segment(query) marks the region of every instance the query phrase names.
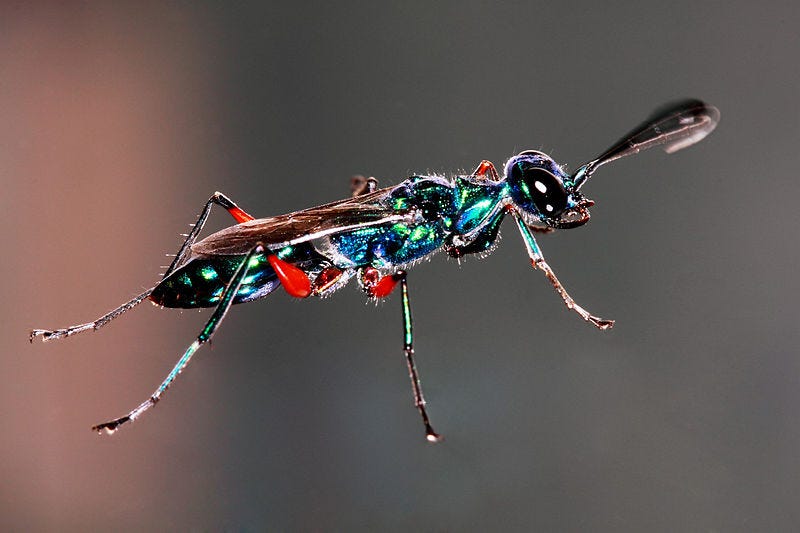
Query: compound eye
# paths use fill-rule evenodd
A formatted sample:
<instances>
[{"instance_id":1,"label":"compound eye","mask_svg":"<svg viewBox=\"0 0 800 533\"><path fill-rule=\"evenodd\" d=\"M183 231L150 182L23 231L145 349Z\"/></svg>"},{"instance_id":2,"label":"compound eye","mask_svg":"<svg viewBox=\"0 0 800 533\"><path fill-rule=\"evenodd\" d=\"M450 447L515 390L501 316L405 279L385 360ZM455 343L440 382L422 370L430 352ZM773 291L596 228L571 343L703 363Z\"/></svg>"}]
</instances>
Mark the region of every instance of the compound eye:
<instances>
[{"instance_id":1,"label":"compound eye","mask_svg":"<svg viewBox=\"0 0 800 533\"><path fill-rule=\"evenodd\" d=\"M521 160L511 166L510 181L518 185L520 196L525 200L529 200L541 215L548 218L553 218L558 216L566 209L568 201L567 194L560 180L550 172L530 161Z\"/></svg>"}]
</instances>

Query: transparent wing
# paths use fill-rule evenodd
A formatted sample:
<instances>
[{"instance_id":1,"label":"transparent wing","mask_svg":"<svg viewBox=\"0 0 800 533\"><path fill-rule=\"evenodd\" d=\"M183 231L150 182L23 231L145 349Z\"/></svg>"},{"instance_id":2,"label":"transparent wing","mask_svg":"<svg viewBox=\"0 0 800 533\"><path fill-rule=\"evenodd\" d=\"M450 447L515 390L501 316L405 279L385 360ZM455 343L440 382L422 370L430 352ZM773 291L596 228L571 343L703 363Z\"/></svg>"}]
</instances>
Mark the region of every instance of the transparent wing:
<instances>
[{"instance_id":1,"label":"transparent wing","mask_svg":"<svg viewBox=\"0 0 800 533\"><path fill-rule=\"evenodd\" d=\"M279 216L253 220L221 230L192 245L192 253L206 255L233 255L246 253L259 242L270 248L275 248L304 242L324 236L369 226L395 222L405 220L414 216L410 211L395 210L385 204L384 200L396 187L389 187L366 194Z\"/></svg>"},{"instance_id":2,"label":"transparent wing","mask_svg":"<svg viewBox=\"0 0 800 533\"><path fill-rule=\"evenodd\" d=\"M578 189L590 176L601 165L655 146L662 146L665 152L672 153L697 143L713 131L719 121L720 113L716 107L696 99L688 99L665 105L654 112L650 117L595 159L579 168L572 177L573 186Z\"/></svg>"}]
</instances>

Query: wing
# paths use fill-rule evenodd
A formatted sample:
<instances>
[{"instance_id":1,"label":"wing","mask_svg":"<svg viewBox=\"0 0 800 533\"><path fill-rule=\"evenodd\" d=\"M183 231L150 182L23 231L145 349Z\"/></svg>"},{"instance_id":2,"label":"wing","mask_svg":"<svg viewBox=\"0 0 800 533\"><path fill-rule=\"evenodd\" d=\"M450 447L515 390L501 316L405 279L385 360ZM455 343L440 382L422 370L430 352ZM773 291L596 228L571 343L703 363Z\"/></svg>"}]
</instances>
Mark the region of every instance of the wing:
<instances>
[{"instance_id":1,"label":"wing","mask_svg":"<svg viewBox=\"0 0 800 533\"><path fill-rule=\"evenodd\" d=\"M301 243L328 235L339 233L363 227L412 220L416 216L412 210L393 210L386 200L389 195L397 187L389 187L366 194L279 216L253 220L224 229L193 244L191 248L193 253L204 255L228 255L245 254L259 242L271 248L276 248Z\"/></svg>"},{"instance_id":2,"label":"wing","mask_svg":"<svg viewBox=\"0 0 800 533\"><path fill-rule=\"evenodd\" d=\"M596 158L577 169L571 178L575 189L579 189L597 168L607 163L639 152L655 146L662 146L665 151L670 154L699 142L714 130L720 119L720 111L715 107L699 100L689 99L666 105L658 109L645 121Z\"/></svg>"},{"instance_id":3,"label":"wing","mask_svg":"<svg viewBox=\"0 0 800 533\"><path fill-rule=\"evenodd\" d=\"M648 119L629 133L596 159L596 166L639 152L654 146L662 145L665 152L673 153L700 141L715 129L720 117L719 110L715 107L698 100L690 99L664 105L652 113Z\"/></svg>"}]
</instances>

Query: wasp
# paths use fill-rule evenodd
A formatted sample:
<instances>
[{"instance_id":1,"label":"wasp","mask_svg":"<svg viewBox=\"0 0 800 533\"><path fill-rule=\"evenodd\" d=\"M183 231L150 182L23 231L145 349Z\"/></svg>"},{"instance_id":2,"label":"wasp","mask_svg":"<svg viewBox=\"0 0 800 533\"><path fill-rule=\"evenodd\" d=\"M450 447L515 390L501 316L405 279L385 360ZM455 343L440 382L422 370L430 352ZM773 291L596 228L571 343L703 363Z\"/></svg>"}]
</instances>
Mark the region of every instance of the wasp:
<instances>
[{"instance_id":1,"label":"wasp","mask_svg":"<svg viewBox=\"0 0 800 533\"><path fill-rule=\"evenodd\" d=\"M503 220L510 215L519 230L533 268L543 273L569 309L601 331L611 328L614 322L592 315L572 299L545 260L534 234L578 227L588 223L593 202L580 189L600 166L658 145L670 154L700 141L715 128L719 120L719 109L698 100L685 100L662 107L599 156L569 174L549 156L536 150L526 150L508 159L501 176L491 162L483 160L472 174L447 178L415 174L396 186L378 188L375 178L356 177L352 183L352 197L284 215L256 219L219 191L214 193L205 204L196 222L158 284L92 322L55 330L33 329L29 338L58 339L101 328L145 300L167 308L213 308L213 312L199 334L151 396L124 416L92 427L98 433L113 433L154 406L201 346L212 338L232 305L262 299L280 287L294 298L327 297L354 279L370 299L385 299L399 286L402 311L403 351L409 372L415 406L421 417L428 442L438 442L442 437L431 426L414 359L412 320L406 268L440 250L455 259L474 254L482 256L493 250ZM197 240L214 204L225 208L237 224Z\"/></svg>"}]
</instances>

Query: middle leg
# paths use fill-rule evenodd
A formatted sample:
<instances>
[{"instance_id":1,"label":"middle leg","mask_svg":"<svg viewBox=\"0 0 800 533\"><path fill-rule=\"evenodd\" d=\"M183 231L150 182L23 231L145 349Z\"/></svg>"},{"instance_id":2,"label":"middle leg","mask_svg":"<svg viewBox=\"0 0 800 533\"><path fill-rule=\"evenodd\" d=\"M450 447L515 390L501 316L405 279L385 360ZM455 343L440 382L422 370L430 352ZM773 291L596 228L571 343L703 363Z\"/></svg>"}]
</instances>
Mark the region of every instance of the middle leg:
<instances>
[{"instance_id":1,"label":"middle leg","mask_svg":"<svg viewBox=\"0 0 800 533\"><path fill-rule=\"evenodd\" d=\"M426 439L433 444L442 440L441 435L435 432L431 424L425 407L426 403L422 391L419 377L414 360L412 320L406 272L398 269L394 274L380 277L376 269L369 267L361 271L361 281L365 291L373 298L383 298L389 295L399 282L401 289L401 298L404 342L403 347L414 397L414 403L420 414L425 428Z\"/></svg>"}]
</instances>

